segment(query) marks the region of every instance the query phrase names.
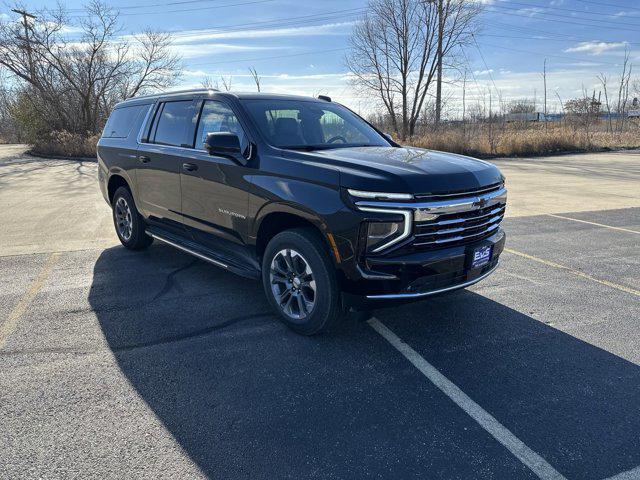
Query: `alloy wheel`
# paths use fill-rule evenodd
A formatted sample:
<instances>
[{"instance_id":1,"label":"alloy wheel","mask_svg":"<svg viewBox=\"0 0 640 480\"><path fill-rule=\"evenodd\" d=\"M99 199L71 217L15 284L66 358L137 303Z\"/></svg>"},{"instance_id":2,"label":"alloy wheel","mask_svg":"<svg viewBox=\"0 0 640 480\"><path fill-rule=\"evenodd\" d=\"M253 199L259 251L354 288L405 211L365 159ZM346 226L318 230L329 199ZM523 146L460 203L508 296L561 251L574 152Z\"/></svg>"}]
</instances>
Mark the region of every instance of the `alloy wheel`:
<instances>
[{"instance_id":1,"label":"alloy wheel","mask_svg":"<svg viewBox=\"0 0 640 480\"><path fill-rule=\"evenodd\" d=\"M126 241L130 240L132 233L133 223L131 210L125 198L120 196L117 201L115 207L116 227L120 236Z\"/></svg>"},{"instance_id":2,"label":"alloy wheel","mask_svg":"<svg viewBox=\"0 0 640 480\"><path fill-rule=\"evenodd\" d=\"M273 294L282 311L289 317L296 320L303 320L311 314L315 305L316 297L316 284L313 273L307 261L298 251L291 249L283 249L276 253L271 263L270 270L270 283Z\"/></svg>"}]
</instances>

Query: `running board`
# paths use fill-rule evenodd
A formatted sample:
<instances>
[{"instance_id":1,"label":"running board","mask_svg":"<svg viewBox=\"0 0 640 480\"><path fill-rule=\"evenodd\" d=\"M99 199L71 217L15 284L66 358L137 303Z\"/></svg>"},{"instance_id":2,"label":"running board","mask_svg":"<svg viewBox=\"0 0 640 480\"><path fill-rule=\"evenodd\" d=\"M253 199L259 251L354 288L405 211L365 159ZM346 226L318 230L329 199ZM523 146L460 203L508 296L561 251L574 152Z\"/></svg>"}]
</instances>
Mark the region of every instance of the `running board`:
<instances>
[{"instance_id":1,"label":"running board","mask_svg":"<svg viewBox=\"0 0 640 480\"><path fill-rule=\"evenodd\" d=\"M250 267L238 264L238 262L225 258L206 248L189 241L185 241L176 235L170 234L151 227L144 232L148 235L153 238L194 256L202 260L244 277L255 279L260 278L260 271Z\"/></svg>"}]
</instances>

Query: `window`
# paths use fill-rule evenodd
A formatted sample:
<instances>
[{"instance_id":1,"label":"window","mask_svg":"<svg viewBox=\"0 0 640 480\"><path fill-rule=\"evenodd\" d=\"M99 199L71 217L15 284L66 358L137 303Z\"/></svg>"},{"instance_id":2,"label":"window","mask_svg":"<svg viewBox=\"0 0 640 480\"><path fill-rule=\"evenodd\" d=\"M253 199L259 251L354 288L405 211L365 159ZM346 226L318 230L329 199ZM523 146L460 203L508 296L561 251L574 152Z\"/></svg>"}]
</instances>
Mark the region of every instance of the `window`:
<instances>
[{"instance_id":1,"label":"window","mask_svg":"<svg viewBox=\"0 0 640 480\"><path fill-rule=\"evenodd\" d=\"M102 134L102 138L124 138L128 137L134 124L141 112L146 113L150 107L150 105L134 105L132 106L125 106L114 109L107 121Z\"/></svg>"},{"instance_id":2,"label":"window","mask_svg":"<svg viewBox=\"0 0 640 480\"><path fill-rule=\"evenodd\" d=\"M324 102L273 99L275 100L244 100L243 103L269 144L282 148L298 148L311 149L334 148L357 146L389 146L388 141L360 118L347 109L337 104Z\"/></svg>"},{"instance_id":3,"label":"window","mask_svg":"<svg viewBox=\"0 0 640 480\"><path fill-rule=\"evenodd\" d=\"M203 106L201 115L197 130L195 144L196 149L204 150L204 143L208 133L223 132L229 132L238 135L242 151L248 146L248 142L245 136L242 128L237 118L231 109L222 103L216 101L206 100Z\"/></svg>"},{"instance_id":4,"label":"window","mask_svg":"<svg viewBox=\"0 0 640 480\"><path fill-rule=\"evenodd\" d=\"M191 108L192 100L182 101L167 102L162 105L155 129L155 133L153 139L153 143L172 146L183 146L186 126L191 123L193 115Z\"/></svg>"}]
</instances>

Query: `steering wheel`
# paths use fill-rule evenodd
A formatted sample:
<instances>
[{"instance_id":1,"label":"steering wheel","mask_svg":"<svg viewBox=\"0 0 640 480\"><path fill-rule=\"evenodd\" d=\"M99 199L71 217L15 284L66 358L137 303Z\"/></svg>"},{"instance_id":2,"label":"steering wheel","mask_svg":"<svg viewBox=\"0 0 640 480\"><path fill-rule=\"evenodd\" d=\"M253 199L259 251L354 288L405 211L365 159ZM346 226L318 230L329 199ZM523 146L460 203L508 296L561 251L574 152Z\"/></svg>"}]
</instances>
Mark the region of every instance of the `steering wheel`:
<instances>
[{"instance_id":1,"label":"steering wheel","mask_svg":"<svg viewBox=\"0 0 640 480\"><path fill-rule=\"evenodd\" d=\"M346 139L342 136L341 135L337 135L333 137L332 137L326 141L326 143L331 144L341 139L342 143L348 143Z\"/></svg>"}]
</instances>

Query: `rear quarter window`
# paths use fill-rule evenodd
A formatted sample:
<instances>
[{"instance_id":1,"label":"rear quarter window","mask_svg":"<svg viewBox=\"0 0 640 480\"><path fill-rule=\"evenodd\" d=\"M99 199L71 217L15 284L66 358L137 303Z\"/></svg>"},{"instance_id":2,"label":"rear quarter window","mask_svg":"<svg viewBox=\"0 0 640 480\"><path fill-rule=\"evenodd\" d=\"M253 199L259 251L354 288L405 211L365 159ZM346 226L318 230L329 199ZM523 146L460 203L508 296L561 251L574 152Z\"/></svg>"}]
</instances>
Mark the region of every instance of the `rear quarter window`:
<instances>
[{"instance_id":1,"label":"rear quarter window","mask_svg":"<svg viewBox=\"0 0 640 480\"><path fill-rule=\"evenodd\" d=\"M147 111L150 107L150 105L136 105L132 106L125 106L114 109L105 125L102 136L104 138L127 138L129 135L139 115Z\"/></svg>"}]
</instances>

